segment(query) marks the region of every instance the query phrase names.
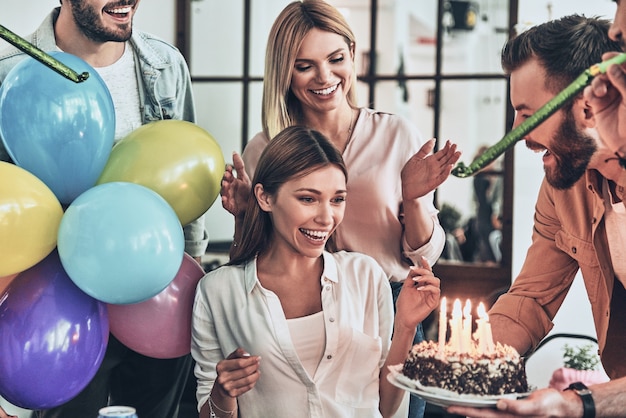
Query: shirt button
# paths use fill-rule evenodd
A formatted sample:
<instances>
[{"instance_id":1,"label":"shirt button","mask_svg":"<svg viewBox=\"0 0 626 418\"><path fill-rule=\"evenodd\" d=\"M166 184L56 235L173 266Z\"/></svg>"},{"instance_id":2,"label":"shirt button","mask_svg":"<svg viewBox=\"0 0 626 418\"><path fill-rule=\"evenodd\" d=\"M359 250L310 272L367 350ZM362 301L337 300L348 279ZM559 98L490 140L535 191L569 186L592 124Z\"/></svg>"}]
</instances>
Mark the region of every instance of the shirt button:
<instances>
[{"instance_id":1,"label":"shirt button","mask_svg":"<svg viewBox=\"0 0 626 418\"><path fill-rule=\"evenodd\" d=\"M330 323L331 322L334 322L335 320L335 318L331 318L333 317L329 318Z\"/></svg>"},{"instance_id":2,"label":"shirt button","mask_svg":"<svg viewBox=\"0 0 626 418\"><path fill-rule=\"evenodd\" d=\"M572 249L571 249L573 254L576 254L577 253L577 249L576 247L572 247Z\"/></svg>"},{"instance_id":3,"label":"shirt button","mask_svg":"<svg viewBox=\"0 0 626 418\"><path fill-rule=\"evenodd\" d=\"M332 358L332 355L327 355L326 359L327 358L329 360L333 359Z\"/></svg>"},{"instance_id":4,"label":"shirt button","mask_svg":"<svg viewBox=\"0 0 626 418\"><path fill-rule=\"evenodd\" d=\"M331 286L330 285L326 285L325 288L325 290L330 290L331 288Z\"/></svg>"}]
</instances>

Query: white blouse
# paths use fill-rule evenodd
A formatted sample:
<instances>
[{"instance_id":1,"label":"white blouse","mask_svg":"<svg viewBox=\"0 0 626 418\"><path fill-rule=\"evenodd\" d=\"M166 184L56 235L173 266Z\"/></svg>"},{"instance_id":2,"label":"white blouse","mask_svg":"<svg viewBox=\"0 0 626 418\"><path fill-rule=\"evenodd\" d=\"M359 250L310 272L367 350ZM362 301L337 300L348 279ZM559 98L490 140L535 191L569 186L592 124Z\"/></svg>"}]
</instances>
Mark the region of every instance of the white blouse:
<instances>
[{"instance_id":1,"label":"white blouse","mask_svg":"<svg viewBox=\"0 0 626 418\"><path fill-rule=\"evenodd\" d=\"M323 253L324 269L321 279L324 334L318 337L325 340L322 360L312 378L300 360L278 297L272 292L262 287L257 277L255 259L244 266L225 266L208 273L198 284L193 311L191 351L196 364L198 410L206 403L216 377L216 364L240 346L250 354L261 356L260 367L261 376L253 389L237 398L241 416L247 418L340 417L379 418L379 374L389 350L392 330L393 308L389 281L381 267L368 255L343 252Z\"/></svg>"}]
</instances>

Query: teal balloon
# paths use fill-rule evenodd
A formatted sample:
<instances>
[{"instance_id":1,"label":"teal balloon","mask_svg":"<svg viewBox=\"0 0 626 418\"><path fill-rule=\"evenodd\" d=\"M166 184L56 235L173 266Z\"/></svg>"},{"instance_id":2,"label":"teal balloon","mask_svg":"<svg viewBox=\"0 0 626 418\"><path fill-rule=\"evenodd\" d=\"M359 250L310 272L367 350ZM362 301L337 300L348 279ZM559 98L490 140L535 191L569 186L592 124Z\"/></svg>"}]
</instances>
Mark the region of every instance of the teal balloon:
<instances>
[{"instance_id":1,"label":"teal balloon","mask_svg":"<svg viewBox=\"0 0 626 418\"><path fill-rule=\"evenodd\" d=\"M182 227L175 212L164 199L155 192L143 186L125 182L114 182L95 186L76 198L66 210L60 222L57 244L62 265L73 282L83 291L97 300L112 304L125 304L141 302L158 294L173 281L182 263L184 251L184 237Z\"/></svg>"},{"instance_id":2,"label":"teal balloon","mask_svg":"<svg viewBox=\"0 0 626 418\"><path fill-rule=\"evenodd\" d=\"M89 76L86 81L77 83L64 77L33 58L28 57L19 62L7 75L0 88L0 135L7 153L17 165L35 175L47 185L62 204L69 204L79 195L95 184L109 158L114 141L115 129L115 114L113 102L108 88L97 72L83 60L73 55L60 52L50 52L52 56L65 64L78 73L88 72Z\"/></svg>"}]
</instances>

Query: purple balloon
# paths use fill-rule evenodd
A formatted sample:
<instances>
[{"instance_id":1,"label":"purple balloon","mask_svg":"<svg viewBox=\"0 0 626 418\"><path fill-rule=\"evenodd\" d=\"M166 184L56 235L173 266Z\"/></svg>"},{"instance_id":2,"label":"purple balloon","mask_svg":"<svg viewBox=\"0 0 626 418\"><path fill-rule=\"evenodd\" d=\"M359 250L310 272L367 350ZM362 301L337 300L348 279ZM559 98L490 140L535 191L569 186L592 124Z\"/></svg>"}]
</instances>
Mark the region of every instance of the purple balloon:
<instances>
[{"instance_id":1,"label":"purple balloon","mask_svg":"<svg viewBox=\"0 0 626 418\"><path fill-rule=\"evenodd\" d=\"M72 281L63 269L56 249L42 261L31 268L18 274L0 294L0 395L14 405L28 409L46 409L60 405L74 397L88 385L102 362L108 341L109 327L106 305L82 292Z\"/></svg>"}]
</instances>

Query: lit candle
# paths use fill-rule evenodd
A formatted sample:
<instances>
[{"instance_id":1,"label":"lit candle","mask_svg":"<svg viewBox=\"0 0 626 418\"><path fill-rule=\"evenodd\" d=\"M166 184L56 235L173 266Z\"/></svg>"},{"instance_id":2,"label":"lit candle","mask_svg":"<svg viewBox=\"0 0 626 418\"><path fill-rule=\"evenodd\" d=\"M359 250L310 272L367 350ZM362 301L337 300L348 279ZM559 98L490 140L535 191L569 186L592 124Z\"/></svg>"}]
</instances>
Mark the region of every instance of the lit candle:
<instances>
[{"instance_id":1,"label":"lit candle","mask_svg":"<svg viewBox=\"0 0 626 418\"><path fill-rule=\"evenodd\" d=\"M493 353L495 350L495 346L492 335L491 326L487 316L487 319L485 323L485 329L486 349L486 353L489 354Z\"/></svg>"},{"instance_id":2,"label":"lit candle","mask_svg":"<svg viewBox=\"0 0 626 418\"><path fill-rule=\"evenodd\" d=\"M478 352L483 355L486 351L485 325L486 321L486 311L483 303L482 302L478 304L477 311L478 316L477 323L477 331L476 331L478 343Z\"/></svg>"},{"instance_id":3,"label":"lit candle","mask_svg":"<svg viewBox=\"0 0 626 418\"><path fill-rule=\"evenodd\" d=\"M477 311L479 318L477 322L478 329L477 330L479 345L479 352L482 354L489 354L493 352L495 348L492 335L491 328L486 310L482 302L478 305Z\"/></svg>"},{"instance_id":4,"label":"lit candle","mask_svg":"<svg viewBox=\"0 0 626 418\"><path fill-rule=\"evenodd\" d=\"M456 353L460 353L461 349L461 337L462 316L461 303L459 299L455 299L453 306L452 317L450 321L451 334L450 341L451 350Z\"/></svg>"},{"instance_id":5,"label":"lit candle","mask_svg":"<svg viewBox=\"0 0 626 418\"><path fill-rule=\"evenodd\" d=\"M463 323L461 345L461 351L465 353L471 353L471 338L472 324L471 303L469 299L467 299L463 310Z\"/></svg>"},{"instance_id":6,"label":"lit candle","mask_svg":"<svg viewBox=\"0 0 626 418\"><path fill-rule=\"evenodd\" d=\"M447 329L447 301L446 297L441 298L441 303L439 317L439 333L438 337L439 353L440 357L444 358Z\"/></svg>"}]
</instances>

